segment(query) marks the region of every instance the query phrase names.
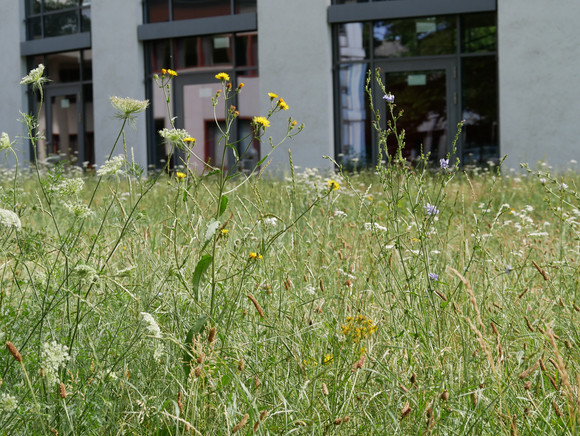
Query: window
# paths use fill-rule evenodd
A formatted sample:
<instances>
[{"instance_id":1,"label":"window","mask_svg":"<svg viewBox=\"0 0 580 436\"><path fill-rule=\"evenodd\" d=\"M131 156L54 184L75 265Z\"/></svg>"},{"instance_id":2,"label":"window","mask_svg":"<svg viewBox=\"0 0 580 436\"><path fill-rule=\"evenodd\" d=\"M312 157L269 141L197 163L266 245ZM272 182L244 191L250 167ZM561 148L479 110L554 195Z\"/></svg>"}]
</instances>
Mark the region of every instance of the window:
<instances>
[{"instance_id":1,"label":"window","mask_svg":"<svg viewBox=\"0 0 580 436\"><path fill-rule=\"evenodd\" d=\"M90 16L90 0L27 0L26 5L26 21L27 39L31 40L72 34L84 32L89 32L91 23Z\"/></svg>"},{"instance_id":2,"label":"window","mask_svg":"<svg viewBox=\"0 0 580 436\"><path fill-rule=\"evenodd\" d=\"M369 112L369 102L364 90L367 73L378 68L388 91L395 94L397 109L405 112L397 127L405 129L407 141L403 154L412 160L421 153L431 153L430 158L434 161L448 154L458 121L465 120L457 151L461 162L478 164L497 159L499 154L496 35L496 12L344 23L335 25L335 76L337 157L347 167L375 164L377 157L377 139L371 124L372 118ZM386 104L379 97L374 106ZM380 91L375 88L374 92L377 96Z\"/></svg>"},{"instance_id":3,"label":"window","mask_svg":"<svg viewBox=\"0 0 580 436\"><path fill-rule=\"evenodd\" d=\"M146 22L151 23L202 18L239 14L256 12L256 0L148 0L145 5L145 12Z\"/></svg>"}]
</instances>

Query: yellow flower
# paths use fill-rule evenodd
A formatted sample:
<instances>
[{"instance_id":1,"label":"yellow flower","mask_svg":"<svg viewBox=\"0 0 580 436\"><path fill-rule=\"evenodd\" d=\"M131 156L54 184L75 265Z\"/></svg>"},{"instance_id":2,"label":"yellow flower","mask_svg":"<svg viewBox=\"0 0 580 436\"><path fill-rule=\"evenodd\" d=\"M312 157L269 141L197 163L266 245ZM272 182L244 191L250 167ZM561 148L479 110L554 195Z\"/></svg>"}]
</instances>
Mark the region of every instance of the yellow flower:
<instances>
[{"instance_id":1,"label":"yellow flower","mask_svg":"<svg viewBox=\"0 0 580 436\"><path fill-rule=\"evenodd\" d=\"M187 177L187 175L185 173L181 172L176 172L176 177L179 179L183 179Z\"/></svg>"},{"instance_id":2,"label":"yellow flower","mask_svg":"<svg viewBox=\"0 0 580 436\"><path fill-rule=\"evenodd\" d=\"M297 124L297 121L295 120L294 119L291 123L291 124L294 128Z\"/></svg>"},{"instance_id":3,"label":"yellow flower","mask_svg":"<svg viewBox=\"0 0 580 436\"><path fill-rule=\"evenodd\" d=\"M336 190L340 189L340 185L335 181L334 180L330 180L329 179L328 184L331 189L332 190Z\"/></svg>"},{"instance_id":4,"label":"yellow flower","mask_svg":"<svg viewBox=\"0 0 580 436\"><path fill-rule=\"evenodd\" d=\"M254 124L265 128L270 127L270 123L268 119L265 117L259 116L257 116L252 119L253 124Z\"/></svg>"},{"instance_id":5,"label":"yellow flower","mask_svg":"<svg viewBox=\"0 0 580 436\"><path fill-rule=\"evenodd\" d=\"M171 76L175 77L179 74L177 74L176 71L169 69L168 68L167 73Z\"/></svg>"},{"instance_id":6,"label":"yellow flower","mask_svg":"<svg viewBox=\"0 0 580 436\"><path fill-rule=\"evenodd\" d=\"M289 108L288 104L281 98L280 98L277 104L282 110L288 110Z\"/></svg>"},{"instance_id":7,"label":"yellow flower","mask_svg":"<svg viewBox=\"0 0 580 436\"><path fill-rule=\"evenodd\" d=\"M196 139L192 137L186 137L182 140L185 142L190 143L195 143L196 141Z\"/></svg>"},{"instance_id":8,"label":"yellow flower","mask_svg":"<svg viewBox=\"0 0 580 436\"><path fill-rule=\"evenodd\" d=\"M167 74L167 69L163 68L161 71L163 75Z\"/></svg>"},{"instance_id":9,"label":"yellow flower","mask_svg":"<svg viewBox=\"0 0 580 436\"><path fill-rule=\"evenodd\" d=\"M325 364L329 363L333 360L333 356L330 354L328 354L324 357L323 362Z\"/></svg>"},{"instance_id":10,"label":"yellow flower","mask_svg":"<svg viewBox=\"0 0 580 436\"><path fill-rule=\"evenodd\" d=\"M224 228L225 229L221 229L220 233L224 236L226 236L229 232L229 230Z\"/></svg>"},{"instance_id":11,"label":"yellow flower","mask_svg":"<svg viewBox=\"0 0 580 436\"><path fill-rule=\"evenodd\" d=\"M241 89L242 88L246 85L242 82L242 83L239 84L238 87L239 88Z\"/></svg>"},{"instance_id":12,"label":"yellow flower","mask_svg":"<svg viewBox=\"0 0 580 436\"><path fill-rule=\"evenodd\" d=\"M215 77L216 79L224 81L229 81L230 79L229 75L228 74L224 72L221 72L215 75Z\"/></svg>"},{"instance_id":13,"label":"yellow flower","mask_svg":"<svg viewBox=\"0 0 580 436\"><path fill-rule=\"evenodd\" d=\"M272 99L278 98L278 95L272 92L269 92L268 95L270 98L270 99L274 100Z\"/></svg>"},{"instance_id":14,"label":"yellow flower","mask_svg":"<svg viewBox=\"0 0 580 436\"><path fill-rule=\"evenodd\" d=\"M253 260L261 260L263 259L262 255L255 252L251 252L250 254L249 252L249 258Z\"/></svg>"}]
</instances>

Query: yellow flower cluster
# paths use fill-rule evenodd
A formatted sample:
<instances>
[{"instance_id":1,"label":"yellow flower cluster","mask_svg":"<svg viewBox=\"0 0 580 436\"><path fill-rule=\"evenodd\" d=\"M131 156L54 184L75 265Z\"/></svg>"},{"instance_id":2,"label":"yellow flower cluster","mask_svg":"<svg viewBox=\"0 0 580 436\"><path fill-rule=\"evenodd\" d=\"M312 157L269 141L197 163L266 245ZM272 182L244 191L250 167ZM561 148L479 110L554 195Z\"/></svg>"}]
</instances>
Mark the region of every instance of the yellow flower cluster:
<instances>
[{"instance_id":1,"label":"yellow flower cluster","mask_svg":"<svg viewBox=\"0 0 580 436\"><path fill-rule=\"evenodd\" d=\"M168 74L169 76L176 77L178 75L174 70L170 69L162 69L161 71L163 75L164 75Z\"/></svg>"},{"instance_id":2,"label":"yellow flower cluster","mask_svg":"<svg viewBox=\"0 0 580 436\"><path fill-rule=\"evenodd\" d=\"M229 81L230 79L229 75L228 74L224 72L221 72L215 75L215 77L216 79L225 81Z\"/></svg>"},{"instance_id":3,"label":"yellow flower cluster","mask_svg":"<svg viewBox=\"0 0 580 436\"><path fill-rule=\"evenodd\" d=\"M263 259L262 255L255 252L251 252L250 254L249 252L249 258L253 260L261 260Z\"/></svg>"},{"instance_id":4,"label":"yellow flower cluster","mask_svg":"<svg viewBox=\"0 0 580 436\"><path fill-rule=\"evenodd\" d=\"M289 108L288 104L285 102L283 98L280 98L278 102L277 103L278 107L279 107L283 110L288 110Z\"/></svg>"},{"instance_id":5,"label":"yellow flower cluster","mask_svg":"<svg viewBox=\"0 0 580 436\"><path fill-rule=\"evenodd\" d=\"M265 128L270 127L270 121L265 117L259 116L255 116L252 121L254 125L259 126Z\"/></svg>"},{"instance_id":6,"label":"yellow flower cluster","mask_svg":"<svg viewBox=\"0 0 580 436\"><path fill-rule=\"evenodd\" d=\"M183 179L187 177L187 175L185 173L181 172L176 172L176 177L179 179Z\"/></svg>"},{"instance_id":7,"label":"yellow flower cluster","mask_svg":"<svg viewBox=\"0 0 580 436\"><path fill-rule=\"evenodd\" d=\"M358 343L360 340L368 338L377 331L377 327L371 319L360 314L355 317L347 317L345 324L341 325L341 330L347 339L351 339L354 343Z\"/></svg>"},{"instance_id":8,"label":"yellow flower cluster","mask_svg":"<svg viewBox=\"0 0 580 436\"><path fill-rule=\"evenodd\" d=\"M328 184L331 189L332 190L336 190L340 189L340 185L336 181L332 180L330 180L329 179Z\"/></svg>"}]
</instances>

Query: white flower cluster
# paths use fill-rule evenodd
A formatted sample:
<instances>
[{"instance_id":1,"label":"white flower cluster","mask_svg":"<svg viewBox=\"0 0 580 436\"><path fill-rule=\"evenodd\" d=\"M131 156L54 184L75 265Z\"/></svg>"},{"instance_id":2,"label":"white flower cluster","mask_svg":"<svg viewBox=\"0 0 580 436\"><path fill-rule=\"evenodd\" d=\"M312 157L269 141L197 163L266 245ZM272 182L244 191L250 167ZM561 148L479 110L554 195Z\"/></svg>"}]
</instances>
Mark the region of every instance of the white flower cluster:
<instances>
[{"instance_id":1,"label":"white flower cluster","mask_svg":"<svg viewBox=\"0 0 580 436\"><path fill-rule=\"evenodd\" d=\"M139 100L128 97L123 98L115 96L110 97L110 101L112 105L117 111L117 115L121 118L131 118L135 114L145 111L149 104L149 100Z\"/></svg>"},{"instance_id":2,"label":"white flower cluster","mask_svg":"<svg viewBox=\"0 0 580 436\"><path fill-rule=\"evenodd\" d=\"M379 231L387 232L388 229L386 227L382 226L375 222L373 223L365 223L364 226L366 231L372 231L373 229Z\"/></svg>"},{"instance_id":3,"label":"white flower cluster","mask_svg":"<svg viewBox=\"0 0 580 436\"><path fill-rule=\"evenodd\" d=\"M152 337L156 339L162 339L162 334L159 326L155 320L152 315L146 312L140 312L141 318L145 328L146 332ZM162 342L157 342L154 351L154 359L159 360L162 355L164 350Z\"/></svg>"},{"instance_id":4,"label":"white flower cluster","mask_svg":"<svg viewBox=\"0 0 580 436\"><path fill-rule=\"evenodd\" d=\"M9 228L13 228L17 230L21 230L21 222L17 214L9 210L5 209L0 209L0 226Z\"/></svg>"},{"instance_id":5,"label":"white flower cluster","mask_svg":"<svg viewBox=\"0 0 580 436\"><path fill-rule=\"evenodd\" d=\"M207 229L205 235L205 241L207 241L211 239L214 235L221 224L218 220L212 219L208 224Z\"/></svg>"},{"instance_id":6,"label":"white flower cluster","mask_svg":"<svg viewBox=\"0 0 580 436\"><path fill-rule=\"evenodd\" d=\"M97 170L97 175L99 176L114 175L120 172L121 169L125 162L124 155L118 155L107 161Z\"/></svg>"},{"instance_id":7,"label":"white flower cluster","mask_svg":"<svg viewBox=\"0 0 580 436\"><path fill-rule=\"evenodd\" d=\"M178 144L182 142L190 136L186 130L182 129L174 129L176 128L170 129L165 128L159 131L160 136L164 138L168 143L174 144Z\"/></svg>"},{"instance_id":8,"label":"white flower cluster","mask_svg":"<svg viewBox=\"0 0 580 436\"><path fill-rule=\"evenodd\" d=\"M161 331L159 326L155 320L152 315L146 312L140 312L141 318L144 324L146 330L149 335L158 338L162 338Z\"/></svg>"},{"instance_id":9,"label":"white flower cluster","mask_svg":"<svg viewBox=\"0 0 580 436\"><path fill-rule=\"evenodd\" d=\"M45 68L43 64L39 64L37 68L31 70L27 76L23 77L20 83L21 85L32 84L37 84L39 85L48 80L43 77L44 72L44 68Z\"/></svg>"},{"instance_id":10,"label":"white flower cluster","mask_svg":"<svg viewBox=\"0 0 580 436\"><path fill-rule=\"evenodd\" d=\"M65 366L67 361L70 360L69 350L68 346L59 344L55 340L50 343L44 343L42 348L41 357L44 370L49 383L53 383L57 381L57 374L59 369Z\"/></svg>"},{"instance_id":11,"label":"white flower cluster","mask_svg":"<svg viewBox=\"0 0 580 436\"><path fill-rule=\"evenodd\" d=\"M82 190L84 186L84 180L81 178L66 178L61 181L57 186L53 187L53 191L59 195L64 197L68 197L79 194Z\"/></svg>"},{"instance_id":12,"label":"white flower cluster","mask_svg":"<svg viewBox=\"0 0 580 436\"><path fill-rule=\"evenodd\" d=\"M81 202L68 202L64 201L63 205L69 212L77 218L84 219L90 217L94 212L87 206Z\"/></svg>"},{"instance_id":13,"label":"white flower cluster","mask_svg":"<svg viewBox=\"0 0 580 436\"><path fill-rule=\"evenodd\" d=\"M2 132L1 136L0 137L0 151L6 150L12 147L12 143L10 140L9 136L6 132Z\"/></svg>"},{"instance_id":14,"label":"white flower cluster","mask_svg":"<svg viewBox=\"0 0 580 436\"><path fill-rule=\"evenodd\" d=\"M278 220L276 217L267 217L262 220L262 222L266 225L272 227L276 227Z\"/></svg>"},{"instance_id":15,"label":"white flower cluster","mask_svg":"<svg viewBox=\"0 0 580 436\"><path fill-rule=\"evenodd\" d=\"M98 280L98 274L96 270L90 266L84 264L80 264L75 267L73 271L74 275L78 277L84 282L88 284L92 284L94 282Z\"/></svg>"},{"instance_id":16,"label":"white flower cluster","mask_svg":"<svg viewBox=\"0 0 580 436\"><path fill-rule=\"evenodd\" d=\"M15 397L5 393L3 393L0 397L0 411L7 412L5 413L10 413L14 411L18 406L18 402L16 398Z\"/></svg>"}]
</instances>

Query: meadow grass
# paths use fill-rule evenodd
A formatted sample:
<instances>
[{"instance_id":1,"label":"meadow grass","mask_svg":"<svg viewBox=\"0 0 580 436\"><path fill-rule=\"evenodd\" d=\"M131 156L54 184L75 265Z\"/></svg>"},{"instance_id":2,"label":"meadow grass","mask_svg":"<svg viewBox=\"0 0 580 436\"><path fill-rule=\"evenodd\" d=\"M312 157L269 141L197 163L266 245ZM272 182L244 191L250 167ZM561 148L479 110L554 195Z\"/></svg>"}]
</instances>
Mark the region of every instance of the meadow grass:
<instances>
[{"instance_id":1,"label":"meadow grass","mask_svg":"<svg viewBox=\"0 0 580 436\"><path fill-rule=\"evenodd\" d=\"M544 167L512 174L491 169L462 169L447 163L436 169L421 160L412 166L397 157L374 172L322 174L315 170L293 171L285 179L223 171L142 175L124 156L98 175L87 175L68 165L4 172L0 194L0 337L6 346L0 357L0 434L118 435L263 434L579 434L580 355L579 176L574 171L554 176ZM260 124L254 132L259 136L267 126Z\"/></svg>"}]
</instances>

